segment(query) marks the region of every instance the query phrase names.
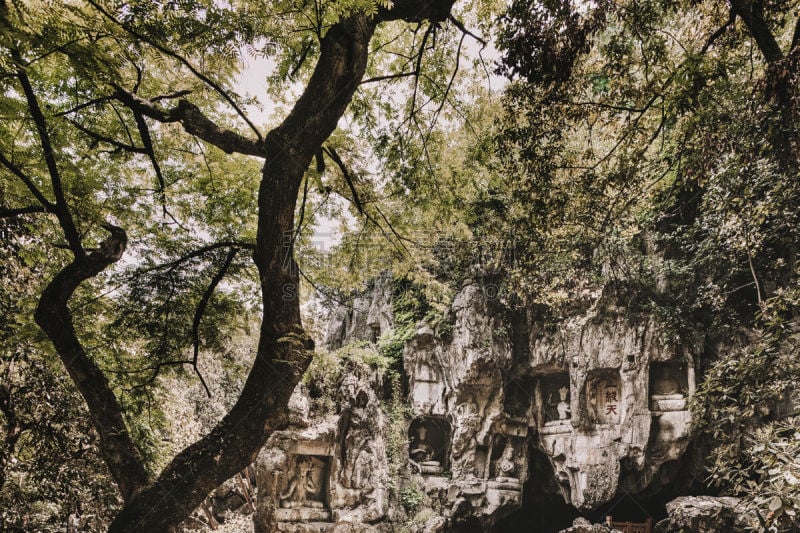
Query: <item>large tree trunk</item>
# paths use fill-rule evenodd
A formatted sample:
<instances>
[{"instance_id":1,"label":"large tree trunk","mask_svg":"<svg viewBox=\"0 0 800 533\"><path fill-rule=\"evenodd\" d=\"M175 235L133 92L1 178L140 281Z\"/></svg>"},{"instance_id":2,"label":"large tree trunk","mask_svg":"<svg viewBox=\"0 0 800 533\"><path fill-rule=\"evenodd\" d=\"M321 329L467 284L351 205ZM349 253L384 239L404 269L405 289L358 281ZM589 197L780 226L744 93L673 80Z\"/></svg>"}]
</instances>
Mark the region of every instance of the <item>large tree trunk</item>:
<instances>
[{"instance_id":1,"label":"large tree trunk","mask_svg":"<svg viewBox=\"0 0 800 533\"><path fill-rule=\"evenodd\" d=\"M53 205L42 198L43 206L57 215L76 259L54 278L42 297L35 318L51 340L86 401L101 438L100 442L104 457L125 499L125 506L110 526L110 532L169 532L189 515L212 490L253 462L272 432L287 426L287 401L311 361L313 344L302 328L299 307L299 274L293 257L294 214L301 180L312 159L335 128L365 73L372 34L377 24L386 20L429 21L436 23L446 20L454 0L396 0L390 10L381 8L374 18L359 13L333 25L322 40L318 62L306 89L286 119L261 142L218 127L189 102L181 101L177 107L168 111L117 86L114 97L137 113L162 122L181 122L185 131L214 145L228 153L237 152L265 158L258 198L258 231L253 258L260 275L263 311L259 342L253 365L241 394L233 408L210 433L178 454L152 483L147 480L145 470L125 426L121 409L107 379L91 360L76 335L68 307L69 298L80 283L92 277L118 259L125 247L113 249L113 238L98 252L86 256L62 194ZM40 112L28 83L32 114L37 121L45 153L51 153L44 116ZM62 191L55 158L47 159L55 191ZM113 19L97 2L91 4ZM27 84L23 71L19 77Z\"/></svg>"},{"instance_id":2,"label":"large tree trunk","mask_svg":"<svg viewBox=\"0 0 800 533\"><path fill-rule=\"evenodd\" d=\"M313 344L301 327L299 305L298 271L294 262L292 241L295 207L302 177L314 155L335 128L365 71L374 22L363 16L356 16L332 27L322 41L320 58L308 86L290 114L281 125L269 133L265 140L266 156L259 193L258 233L254 260L259 270L262 292L263 316L256 358L239 400L210 434L182 452L169 464L156 482L134 497L116 518L109 530L115 532L166 531L181 522L215 488L253 462L272 432L287 425L286 407L289 398L311 360Z\"/></svg>"}]
</instances>

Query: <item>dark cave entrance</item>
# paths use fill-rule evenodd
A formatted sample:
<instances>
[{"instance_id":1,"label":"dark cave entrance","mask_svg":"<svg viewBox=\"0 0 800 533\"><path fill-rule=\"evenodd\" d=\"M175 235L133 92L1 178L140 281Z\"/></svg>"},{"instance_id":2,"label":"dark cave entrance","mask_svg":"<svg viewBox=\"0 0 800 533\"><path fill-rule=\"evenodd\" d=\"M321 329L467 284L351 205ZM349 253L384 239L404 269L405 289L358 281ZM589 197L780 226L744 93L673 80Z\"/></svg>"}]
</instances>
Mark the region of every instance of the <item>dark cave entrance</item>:
<instances>
[{"instance_id":1,"label":"dark cave entrance","mask_svg":"<svg viewBox=\"0 0 800 533\"><path fill-rule=\"evenodd\" d=\"M537 449L529 448L529 477L523 488L523 501L520 509L497 523L491 531L498 533L514 533L518 532L555 533L571 526L575 518L583 515L593 523L603 523L608 514L616 521L644 522L649 518L653 518L653 524L666 517L666 503L676 496L665 492L660 495L645 497L624 492L618 495L612 501L589 513L581 513L574 507L565 503L559 493L559 486L546 455Z\"/></svg>"},{"instance_id":2,"label":"dark cave entrance","mask_svg":"<svg viewBox=\"0 0 800 533\"><path fill-rule=\"evenodd\" d=\"M523 495L522 508L498 522L492 530L496 533L532 532L543 533L555 533L572 525L573 520L581 514L573 507L565 503L559 492L559 485L552 473L552 469L546 455L537 449L530 447L528 451L529 455L529 473L528 478L523 487Z\"/></svg>"}]
</instances>

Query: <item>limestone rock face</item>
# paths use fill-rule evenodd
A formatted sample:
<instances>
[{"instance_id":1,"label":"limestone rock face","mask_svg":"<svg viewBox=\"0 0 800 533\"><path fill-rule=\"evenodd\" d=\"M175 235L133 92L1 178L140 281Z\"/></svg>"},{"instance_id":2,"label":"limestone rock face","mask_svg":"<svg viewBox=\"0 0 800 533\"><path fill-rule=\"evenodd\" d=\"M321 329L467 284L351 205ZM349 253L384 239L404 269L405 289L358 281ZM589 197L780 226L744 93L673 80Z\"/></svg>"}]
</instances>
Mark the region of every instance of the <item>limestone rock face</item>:
<instances>
[{"instance_id":1,"label":"limestone rock face","mask_svg":"<svg viewBox=\"0 0 800 533\"><path fill-rule=\"evenodd\" d=\"M446 327L437 332L431 324L418 323L402 354L404 433L397 453L396 416L389 424L387 382L378 372L352 368L342 375L335 411L313 421L308 409L307 391L299 387L290 403L292 426L271 438L258 460L259 499L255 519L256 531L333 531L348 523L351 531L378 531L394 522L412 523L409 487L420 487L427 515L410 528L419 531L457 531L466 523L487 528L521 507L526 486L543 486L582 512L596 509L625 491L634 494L670 481L662 466L682 457L689 439L690 419L687 403L694 391L694 368L703 339L678 343L655 320L633 319L596 307L557 324L539 324L531 311L509 313L479 283L467 282L453 300ZM387 274L376 279L370 290L353 297L350 304L333 310L325 341L330 350L360 340L377 350L378 336L392 333L392 278ZM529 459L533 449L538 455L535 463ZM391 438L393 453L386 453Z\"/></svg>"},{"instance_id":2,"label":"limestone rock face","mask_svg":"<svg viewBox=\"0 0 800 533\"><path fill-rule=\"evenodd\" d=\"M384 332L388 331L393 323L391 303L392 299L392 279L390 274L384 273L374 280L370 289L353 297L350 305L341 305L335 308L330 318L323 343L330 351L340 348L347 343L357 341L374 341Z\"/></svg>"},{"instance_id":3,"label":"limestone rock face","mask_svg":"<svg viewBox=\"0 0 800 533\"><path fill-rule=\"evenodd\" d=\"M617 482L621 473L625 491L635 493L650 485L661 464L678 458L685 450L689 438L690 414L685 402L694 390L694 359L691 348L667 344L659 339L659 325L649 321L637 324L619 318L599 320L593 311L585 316L568 321L550 335L531 335L529 374L534 378L536 392L532 418L538 426L537 443L539 449L549 456L566 502L583 511L592 509L612 499L619 489ZM559 376L569 382L569 417L548 415L548 405L554 404L553 383ZM620 472L624 463L626 471Z\"/></svg>"},{"instance_id":4,"label":"limestone rock face","mask_svg":"<svg viewBox=\"0 0 800 533\"><path fill-rule=\"evenodd\" d=\"M257 460L258 503L254 520L256 532L287 531L308 533L326 531L378 531L382 529L370 525L384 518L388 509L388 471L384 436L386 429L386 420L375 392L379 389L377 373L353 373L344 375L339 392L337 412L313 419L306 409L307 420L295 420L290 428L273 434ZM301 396L307 392L300 385L294 394ZM305 406L310 402L297 398L295 402ZM296 416L303 411L295 410L292 414Z\"/></svg>"}]
</instances>

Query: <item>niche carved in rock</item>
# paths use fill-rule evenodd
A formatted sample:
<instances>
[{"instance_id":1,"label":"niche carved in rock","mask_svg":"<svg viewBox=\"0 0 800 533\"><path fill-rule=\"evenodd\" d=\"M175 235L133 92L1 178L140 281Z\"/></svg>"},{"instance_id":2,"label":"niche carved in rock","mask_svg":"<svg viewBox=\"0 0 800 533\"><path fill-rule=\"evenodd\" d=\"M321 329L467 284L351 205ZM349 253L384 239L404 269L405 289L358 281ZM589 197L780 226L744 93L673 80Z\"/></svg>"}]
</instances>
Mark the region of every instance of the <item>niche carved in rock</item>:
<instances>
[{"instance_id":1,"label":"niche carved in rock","mask_svg":"<svg viewBox=\"0 0 800 533\"><path fill-rule=\"evenodd\" d=\"M564 424L569 422L571 417L571 408L570 404L571 396L569 376L567 373L559 373L540 377L540 382L543 406L541 416L545 426L552 426Z\"/></svg>"},{"instance_id":2,"label":"niche carved in rock","mask_svg":"<svg viewBox=\"0 0 800 533\"><path fill-rule=\"evenodd\" d=\"M412 421L409 430L409 460L411 464L419 473L430 475L441 474L445 469L448 457L448 446L450 442L450 424L444 419L433 417L420 417Z\"/></svg>"},{"instance_id":3,"label":"niche carved in rock","mask_svg":"<svg viewBox=\"0 0 800 533\"><path fill-rule=\"evenodd\" d=\"M658 412L681 411L686 410L688 388L688 377L686 364L676 361L667 362L652 362L650 368L650 405L651 411Z\"/></svg>"}]
</instances>

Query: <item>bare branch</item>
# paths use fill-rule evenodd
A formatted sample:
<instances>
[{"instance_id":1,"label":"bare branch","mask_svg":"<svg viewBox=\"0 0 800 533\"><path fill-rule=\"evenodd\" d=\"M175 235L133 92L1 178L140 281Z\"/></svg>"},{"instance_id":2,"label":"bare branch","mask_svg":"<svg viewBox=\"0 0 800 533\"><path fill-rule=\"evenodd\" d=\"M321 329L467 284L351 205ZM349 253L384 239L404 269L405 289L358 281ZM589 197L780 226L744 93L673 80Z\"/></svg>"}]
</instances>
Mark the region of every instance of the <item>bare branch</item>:
<instances>
[{"instance_id":1,"label":"bare branch","mask_svg":"<svg viewBox=\"0 0 800 533\"><path fill-rule=\"evenodd\" d=\"M729 12L729 17L725 23L719 28L709 37L704 45L701 50L701 54L704 54L720 36L722 36L728 28L734 24L736 17L736 11L732 8Z\"/></svg>"},{"instance_id":2,"label":"bare branch","mask_svg":"<svg viewBox=\"0 0 800 533\"><path fill-rule=\"evenodd\" d=\"M43 154L49 173L56 201L54 211L59 221L71 250L76 258L84 258L86 254L82 246L80 237L67 204L59 171L55 158L55 154L47 128L47 124L32 86L26 72L22 69L18 69L17 75L27 99L28 107L35 124L38 133Z\"/></svg>"},{"instance_id":3,"label":"bare branch","mask_svg":"<svg viewBox=\"0 0 800 533\"><path fill-rule=\"evenodd\" d=\"M368 221L378 228L387 240L394 245L400 253L410 253L403 243L403 239L395 230L391 224L376 205L375 208L383 218L392 233L400 244L399 247L386 232L383 227L370 213L365 210L364 205L361 201L357 192L352 175L335 149L328 147L322 148L334 162L340 170L347 184L352 196L351 200L360 215L364 216Z\"/></svg>"},{"instance_id":4,"label":"bare branch","mask_svg":"<svg viewBox=\"0 0 800 533\"><path fill-rule=\"evenodd\" d=\"M6 208L0 207L0 218L4 218L13 217L25 214L40 213L45 213L50 212L47 207L35 205L19 208Z\"/></svg>"},{"instance_id":5,"label":"bare branch","mask_svg":"<svg viewBox=\"0 0 800 533\"><path fill-rule=\"evenodd\" d=\"M189 95L194 91L188 90L181 90L167 95L162 95L151 98L150 99L151 102L157 102L163 100L174 99Z\"/></svg>"},{"instance_id":6,"label":"bare branch","mask_svg":"<svg viewBox=\"0 0 800 533\"><path fill-rule=\"evenodd\" d=\"M67 118L67 120L74 126L82 132L92 138L96 141L109 144L119 149L134 153L144 154L146 151L144 148L121 142L93 131L81 124L76 120Z\"/></svg>"},{"instance_id":7,"label":"bare branch","mask_svg":"<svg viewBox=\"0 0 800 533\"><path fill-rule=\"evenodd\" d=\"M297 62L289 74L289 78L293 79L302 67L311 49L313 42L309 40L304 46L299 57Z\"/></svg>"},{"instance_id":8,"label":"bare branch","mask_svg":"<svg viewBox=\"0 0 800 533\"><path fill-rule=\"evenodd\" d=\"M119 26L129 33L137 39L152 46L161 52L176 60L188 68L194 75L205 83L220 95L237 113L248 125L256 135L259 142L263 142L263 138L260 132L228 93L217 84L194 67L188 60L171 50L149 38L149 37L138 32L128 25L120 21L105 9L95 0L89 0L89 3L115 24Z\"/></svg>"},{"instance_id":9,"label":"bare branch","mask_svg":"<svg viewBox=\"0 0 800 533\"><path fill-rule=\"evenodd\" d=\"M593 106L611 110L628 112L633 113L641 113L647 109L622 105L612 104L604 102L594 101L577 101L563 100L563 103L576 106Z\"/></svg>"},{"instance_id":10,"label":"bare branch","mask_svg":"<svg viewBox=\"0 0 800 533\"><path fill-rule=\"evenodd\" d=\"M434 28L432 24L427 27L423 37L416 60L414 72L416 73L412 94L410 112L410 116L414 116L416 113L416 101L419 81L419 77L421 70L421 65L427 41Z\"/></svg>"},{"instance_id":11,"label":"bare branch","mask_svg":"<svg viewBox=\"0 0 800 533\"><path fill-rule=\"evenodd\" d=\"M340 170L347 184L352 195L353 201L359 213L363 215L364 213L364 209L353 182L352 176L339 155L333 147L326 147L322 149L334 162Z\"/></svg>"},{"instance_id":12,"label":"bare branch","mask_svg":"<svg viewBox=\"0 0 800 533\"><path fill-rule=\"evenodd\" d=\"M365 79L360 82L361 85L388 80L392 80L397 79L418 75L419 72L413 71L411 72L403 72L394 74L386 75L379 76Z\"/></svg>"},{"instance_id":13,"label":"bare branch","mask_svg":"<svg viewBox=\"0 0 800 533\"><path fill-rule=\"evenodd\" d=\"M460 66L460 61L462 49L466 34L462 34L457 50L453 72L442 96L442 100L432 117L428 131L423 140L423 144L427 145L429 139L439 115L447 101L447 99L459 70Z\"/></svg>"},{"instance_id":14,"label":"bare branch","mask_svg":"<svg viewBox=\"0 0 800 533\"><path fill-rule=\"evenodd\" d=\"M195 372L198 376L209 398L211 393L197 366L199 351L199 327L206 310L211 297L214 291L227 272L232 262L238 251L238 248L231 248L226 257L225 261L219 271L215 274L197 306L192 325L192 333L193 353L192 366Z\"/></svg>"},{"instance_id":15,"label":"bare branch","mask_svg":"<svg viewBox=\"0 0 800 533\"><path fill-rule=\"evenodd\" d=\"M120 87L116 87L115 97L121 102L135 112L163 123L180 122L187 133L194 135L229 154L236 152L261 157L265 157L263 146L260 141L249 139L233 131L221 128L202 113L198 107L185 100L180 100L175 108L164 110L153 102L126 91Z\"/></svg>"},{"instance_id":16,"label":"bare branch","mask_svg":"<svg viewBox=\"0 0 800 533\"><path fill-rule=\"evenodd\" d=\"M157 178L159 189L158 189L163 215L168 216L177 224L182 227L180 224L169 212L166 205L166 184L160 166L156 157L152 140L146 120L142 113L136 109L132 109L139 133L144 147L144 151L150 161Z\"/></svg>"},{"instance_id":17,"label":"bare branch","mask_svg":"<svg viewBox=\"0 0 800 533\"><path fill-rule=\"evenodd\" d=\"M138 271L134 276L134 278L153 271L165 269L173 270L182 264L190 260L201 256L211 251L222 248L235 248L252 250L256 249L254 244L240 241L220 241L191 251L176 259L167 263L161 264Z\"/></svg>"},{"instance_id":18,"label":"bare branch","mask_svg":"<svg viewBox=\"0 0 800 533\"><path fill-rule=\"evenodd\" d=\"M45 198L43 194L33 182L33 180L18 167L6 158L4 154L0 153L0 163L21 180L33 195L40 203L44 207L51 212L55 212L55 205Z\"/></svg>"},{"instance_id":19,"label":"bare branch","mask_svg":"<svg viewBox=\"0 0 800 533\"><path fill-rule=\"evenodd\" d=\"M465 26L451 14L448 16L448 20L456 26L464 35L468 35L481 44L484 49L487 45L487 41L465 28Z\"/></svg>"},{"instance_id":20,"label":"bare branch","mask_svg":"<svg viewBox=\"0 0 800 533\"><path fill-rule=\"evenodd\" d=\"M77 105L69 109L55 114L55 116L59 117L74 113L85 108L93 106L112 100L113 98L111 95L102 97L90 100Z\"/></svg>"}]
</instances>

